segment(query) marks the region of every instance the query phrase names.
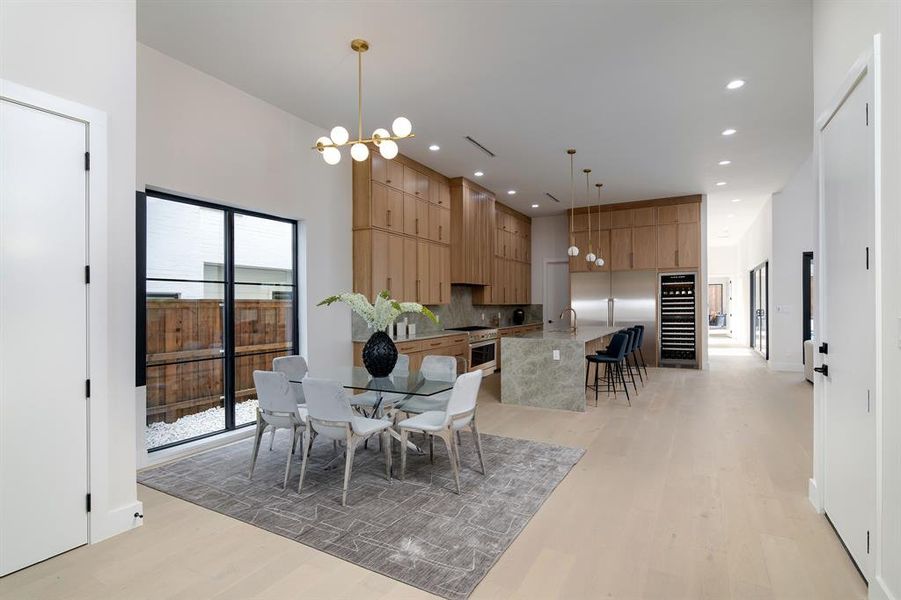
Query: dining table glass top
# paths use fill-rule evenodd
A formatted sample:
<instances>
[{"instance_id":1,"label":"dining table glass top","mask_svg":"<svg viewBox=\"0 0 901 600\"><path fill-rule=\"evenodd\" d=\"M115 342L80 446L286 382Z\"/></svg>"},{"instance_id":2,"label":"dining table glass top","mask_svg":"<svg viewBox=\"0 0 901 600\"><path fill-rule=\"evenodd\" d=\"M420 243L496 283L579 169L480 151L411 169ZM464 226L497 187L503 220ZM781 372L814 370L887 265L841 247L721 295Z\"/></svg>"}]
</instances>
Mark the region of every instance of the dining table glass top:
<instances>
[{"instance_id":1,"label":"dining table glass top","mask_svg":"<svg viewBox=\"0 0 901 600\"><path fill-rule=\"evenodd\" d=\"M339 366L313 369L308 373L309 377L334 381L348 389L415 396L430 396L453 389L454 382L427 378L419 371L411 371L401 374L393 374L383 378L374 378L364 367L348 366ZM302 381L290 380L294 383L302 383Z\"/></svg>"}]
</instances>

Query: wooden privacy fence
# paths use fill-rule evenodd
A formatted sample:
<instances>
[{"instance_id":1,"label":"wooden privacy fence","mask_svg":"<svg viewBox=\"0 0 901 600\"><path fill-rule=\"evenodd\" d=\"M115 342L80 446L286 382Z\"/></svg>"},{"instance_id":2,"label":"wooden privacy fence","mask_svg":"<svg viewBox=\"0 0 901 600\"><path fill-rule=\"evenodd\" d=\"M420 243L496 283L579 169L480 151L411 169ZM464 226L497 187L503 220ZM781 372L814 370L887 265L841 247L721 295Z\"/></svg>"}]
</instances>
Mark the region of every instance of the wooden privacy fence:
<instances>
[{"instance_id":1,"label":"wooden privacy fence","mask_svg":"<svg viewBox=\"0 0 901 600\"><path fill-rule=\"evenodd\" d=\"M147 392L147 424L161 421L172 422L183 416L219 406L224 402L224 387L223 304L218 300L148 299L146 304ZM252 374L256 370L271 370L272 358L292 353L293 316L291 300L235 300L235 388L236 403L256 396Z\"/></svg>"}]
</instances>

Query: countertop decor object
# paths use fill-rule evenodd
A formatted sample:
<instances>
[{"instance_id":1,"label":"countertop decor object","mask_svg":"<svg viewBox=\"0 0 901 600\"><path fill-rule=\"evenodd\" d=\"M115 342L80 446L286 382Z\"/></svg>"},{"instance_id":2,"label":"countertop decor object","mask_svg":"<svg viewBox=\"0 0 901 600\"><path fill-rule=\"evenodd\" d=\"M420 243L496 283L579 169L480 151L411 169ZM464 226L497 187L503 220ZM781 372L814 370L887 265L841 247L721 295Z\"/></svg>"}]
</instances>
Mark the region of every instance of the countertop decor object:
<instances>
[{"instance_id":1,"label":"countertop decor object","mask_svg":"<svg viewBox=\"0 0 901 600\"><path fill-rule=\"evenodd\" d=\"M336 126L331 129L329 136L323 136L317 139L313 148L321 154L326 163L333 165L338 164L341 159L340 147L351 144L351 157L356 161L361 162L367 160L369 156L369 148L367 144L372 144L377 148L382 157L389 160L395 158L399 152L396 140L413 137L411 122L406 117L400 116L393 120L392 127L393 135L383 128L378 128L374 130L370 138L363 138L362 103L362 54L370 49L368 41L361 39L353 39L350 44L353 51L357 52L358 72L358 135L356 139L351 140L347 129L341 126Z\"/></svg>"},{"instance_id":2,"label":"countertop decor object","mask_svg":"<svg viewBox=\"0 0 901 600\"><path fill-rule=\"evenodd\" d=\"M518 326L523 324L525 319L525 311L521 308L516 308L512 314L512 320L513 324Z\"/></svg>"},{"instance_id":3,"label":"countertop decor object","mask_svg":"<svg viewBox=\"0 0 901 600\"><path fill-rule=\"evenodd\" d=\"M437 323L437 318L429 309L418 303L408 302L400 302L390 298L388 290L384 290L377 295L375 303L370 303L362 293L344 293L328 297L316 306L328 306L336 302L343 302L362 318L374 332L369 338L362 351L363 363L369 373L375 378L388 376L396 365L398 353L395 344L387 332L388 328L403 313L419 313Z\"/></svg>"}]
</instances>

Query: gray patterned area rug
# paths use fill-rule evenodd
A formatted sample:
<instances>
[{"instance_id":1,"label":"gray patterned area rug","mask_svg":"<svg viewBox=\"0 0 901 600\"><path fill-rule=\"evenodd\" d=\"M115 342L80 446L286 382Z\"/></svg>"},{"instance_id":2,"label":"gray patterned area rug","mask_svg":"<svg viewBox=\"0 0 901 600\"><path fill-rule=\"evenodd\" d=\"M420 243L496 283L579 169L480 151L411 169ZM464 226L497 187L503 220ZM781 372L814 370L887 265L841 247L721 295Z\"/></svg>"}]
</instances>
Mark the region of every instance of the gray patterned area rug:
<instances>
[{"instance_id":1,"label":"gray patterned area rug","mask_svg":"<svg viewBox=\"0 0 901 600\"><path fill-rule=\"evenodd\" d=\"M340 505L344 460L336 461L337 468L324 468L335 455L330 441L314 443L302 494L296 492L300 468L299 452L294 460L287 491L281 489L290 436L283 430L277 435L273 452L267 450L270 434L266 433L252 481L247 479L253 440L243 441L140 472L137 481L152 488L278 534L434 594L451 599L466 599L584 453L582 449L489 435L481 435L488 476L482 476L470 433L462 432L461 496L456 495L452 472L441 439L435 441L435 464L431 465L427 456L408 454L406 481L385 479L383 455L375 441L357 451L346 508ZM395 468L399 470L399 459L395 445Z\"/></svg>"}]
</instances>

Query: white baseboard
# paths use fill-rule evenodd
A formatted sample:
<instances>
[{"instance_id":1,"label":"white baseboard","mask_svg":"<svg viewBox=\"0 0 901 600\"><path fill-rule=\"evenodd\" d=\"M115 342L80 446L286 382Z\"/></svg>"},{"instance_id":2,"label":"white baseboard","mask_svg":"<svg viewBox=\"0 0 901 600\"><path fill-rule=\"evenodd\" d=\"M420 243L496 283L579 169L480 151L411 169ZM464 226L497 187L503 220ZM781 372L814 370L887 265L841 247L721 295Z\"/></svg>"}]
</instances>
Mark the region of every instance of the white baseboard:
<instances>
[{"instance_id":1,"label":"white baseboard","mask_svg":"<svg viewBox=\"0 0 901 600\"><path fill-rule=\"evenodd\" d=\"M804 369L804 365L802 364L791 362L778 362L770 360L771 361L767 361L767 365L770 370L784 372L799 372L803 373Z\"/></svg>"},{"instance_id":2,"label":"white baseboard","mask_svg":"<svg viewBox=\"0 0 901 600\"><path fill-rule=\"evenodd\" d=\"M884 581L881 577L875 577L868 587L868 600L899 600L896 596L889 591Z\"/></svg>"},{"instance_id":3,"label":"white baseboard","mask_svg":"<svg viewBox=\"0 0 901 600\"><path fill-rule=\"evenodd\" d=\"M812 478L810 478L808 484L808 499L811 504L819 514L823 514L824 510L822 501L816 481Z\"/></svg>"},{"instance_id":4,"label":"white baseboard","mask_svg":"<svg viewBox=\"0 0 901 600\"><path fill-rule=\"evenodd\" d=\"M90 534L90 543L94 544L119 534L141 526L143 522L142 518L133 516L137 513L143 516L143 504L139 500L108 512L101 518L92 515Z\"/></svg>"}]
</instances>

